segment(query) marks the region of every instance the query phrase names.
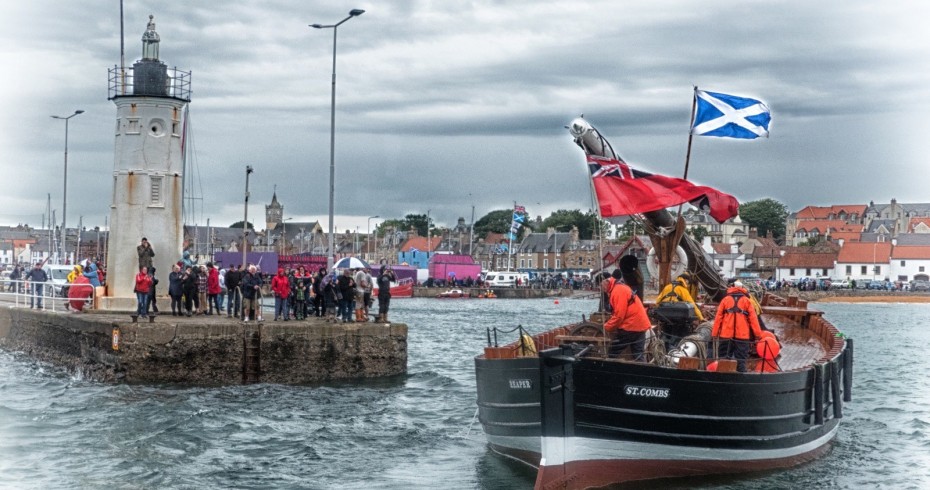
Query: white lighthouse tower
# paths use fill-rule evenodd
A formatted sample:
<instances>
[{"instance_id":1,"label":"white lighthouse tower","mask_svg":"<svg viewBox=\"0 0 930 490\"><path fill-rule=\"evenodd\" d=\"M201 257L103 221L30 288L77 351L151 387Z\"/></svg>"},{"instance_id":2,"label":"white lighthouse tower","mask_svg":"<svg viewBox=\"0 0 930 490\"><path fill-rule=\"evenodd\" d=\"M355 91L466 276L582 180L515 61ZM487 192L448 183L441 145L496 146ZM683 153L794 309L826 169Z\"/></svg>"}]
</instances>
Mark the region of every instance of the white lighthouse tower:
<instances>
[{"instance_id":1,"label":"white lighthouse tower","mask_svg":"<svg viewBox=\"0 0 930 490\"><path fill-rule=\"evenodd\" d=\"M136 249L142 238L147 238L155 254L153 261L157 276L165 286L172 266L180 258L183 236L182 210L183 194L183 110L190 101L190 73L168 68L159 58L160 37L155 29L154 17L150 15L146 31L142 37L143 50L142 59L135 62L130 71L117 66L110 70L109 97L117 107L109 240L107 258L107 292L98 305L104 309L132 310L135 304L134 277L138 271L138 257Z\"/></svg>"}]
</instances>

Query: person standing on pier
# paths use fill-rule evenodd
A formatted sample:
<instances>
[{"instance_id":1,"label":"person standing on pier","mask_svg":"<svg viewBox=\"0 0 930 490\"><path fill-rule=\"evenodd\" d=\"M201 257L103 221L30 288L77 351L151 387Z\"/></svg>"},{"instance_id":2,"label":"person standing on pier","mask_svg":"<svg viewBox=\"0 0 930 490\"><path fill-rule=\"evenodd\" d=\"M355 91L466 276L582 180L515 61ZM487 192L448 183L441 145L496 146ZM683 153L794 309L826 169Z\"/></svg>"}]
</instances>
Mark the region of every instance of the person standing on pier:
<instances>
[{"instance_id":1,"label":"person standing on pier","mask_svg":"<svg viewBox=\"0 0 930 490\"><path fill-rule=\"evenodd\" d=\"M150 310L156 314L159 312L156 302L156 287L159 281L155 275L156 269L155 267L149 267L147 271L151 279L151 286L149 292L148 305L147 303L146 314Z\"/></svg>"},{"instance_id":2,"label":"person standing on pier","mask_svg":"<svg viewBox=\"0 0 930 490\"><path fill-rule=\"evenodd\" d=\"M140 268L145 267L147 271L148 268L153 266L153 258L155 254L151 246L146 237L142 237L140 245L137 246L138 264Z\"/></svg>"},{"instance_id":3,"label":"person standing on pier","mask_svg":"<svg viewBox=\"0 0 930 490\"><path fill-rule=\"evenodd\" d=\"M171 299L171 306L172 316L181 316L184 312L181 299L183 294L183 280L184 276L178 264L173 264L172 271L169 275L169 280L168 293Z\"/></svg>"},{"instance_id":4,"label":"person standing on pier","mask_svg":"<svg viewBox=\"0 0 930 490\"><path fill-rule=\"evenodd\" d=\"M351 274L351 270L347 268L343 270L343 274L338 276L336 285L339 295L337 296L338 302L338 308L337 319L341 318L344 324L352 321L352 316L351 305L354 300L354 291L355 283Z\"/></svg>"},{"instance_id":5,"label":"person standing on pier","mask_svg":"<svg viewBox=\"0 0 930 490\"><path fill-rule=\"evenodd\" d=\"M258 307L258 299L261 294L260 288L262 284L262 278L257 272L256 266L250 265L247 272L243 277L240 286L243 298L242 313L242 320L248 323L250 316L253 320L255 317L255 313Z\"/></svg>"},{"instance_id":6,"label":"person standing on pier","mask_svg":"<svg viewBox=\"0 0 930 490\"><path fill-rule=\"evenodd\" d=\"M219 296L221 292L218 270L211 261L206 264L207 270L207 279L206 288L208 308L207 315L213 315L214 307L216 311L216 314L219 315L221 311L219 300Z\"/></svg>"},{"instance_id":7,"label":"person standing on pier","mask_svg":"<svg viewBox=\"0 0 930 490\"><path fill-rule=\"evenodd\" d=\"M240 307L242 295L240 290L241 274L238 265L233 265L229 271L225 274L225 280L227 291L227 317L240 317Z\"/></svg>"},{"instance_id":8,"label":"person standing on pier","mask_svg":"<svg viewBox=\"0 0 930 490\"><path fill-rule=\"evenodd\" d=\"M206 266L195 267L198 273L197 275L198 297L199 299L197 309L198 309L197 314L205 314L208 308L207 299L207 294L208 272Z\"/></svg>"},{"instance_id":9,"label":"person standing on pier","mask_svg":"<svg viewBox=\"0 0 930 490\"><path fill-rule=\"evenodd\" d=\"M194 308L194 304L200 300L197 297L197 277L194 268L190 267L186 267L182 276L182 284L184 299L185 315L189 317L193 314Z\"/></svg>"},{"instance_id":10,"label":"person standing on pier","mask_svg":"<svg viewBox=\"0 0 930 490\"><path fill-rule=\"evenodd\" d=\"M47 274L43 268L41 262L36 262L34 268L27 273L25 278L27 290L30 292L30 308L35 308L42 309L43 305L42 303L43 299L44 285L49 279Z\"/></svg>"},{"instance_id":11,"label":"person standing on pier","mask_svg":"<svg viewBox=\"0 0 930 490\"><path fill-rule=\"evenodd\" d=\"M328 274L324 267L320 267L314 279L312 288L313 292L314 315L317 317L321 317L325 316L326 310L326 303L323 289L324 285L324 280Z\"/></svg>"},{"instance_id":12,"label":"person standing on pier","mask_svg":"<svg viewBox=\"0 0 930 490\"><path fill-rule=\"evenodd\" d=\"M144 318L148 317L147 312L149 296L152 284L152 279L148 272L148 268L140 265L138 274L135 277L135 285L134 292L136 293L137 301L137 316Z\"/></svg>"},{"instance_id":13,"label":"person standing on pier","mask_svg":"<svg viewBox=\"0 0 930 490\"><path fill-rule=\"evenodd\" d=\"M354 309L355 313L356 321L361 322L368 322L366 292L370 284L371 276L367 274L364 269L359 268L355 274L354 280L355 282L355 305Z\"/></svg>"},{"instance_id":14,"label":"person standing on pier","mask_svg":"<svg viewBox=\"0 0 930 490\"><path fill-rule=\"evenodd\" d=\"M393 270L387 269L386 266L382 265L377 280L379 290L378 294L379 308L379 312L375 321L379 323L389 323L388 316L389 305L391 296L390 290L392 281L396 281Z\"/></svg>"},{"instance_id":15,"label":"person standing on pier","mask_svg":"<svg viewBox=\"0 0 930 490\"><path fill-rule=\"evenodd\" d=\"M227 295L227 290L225 280L225 275L227 274L227 270L224 268L219 270L219 280L220 292L218 296L218 303L219 309L216 313L221 316L221 313L224 308L225 299Z\"/></svg>"},{"instance_id":16,"label":"person standing on pier","mask_svg":"<svg viewBox=\"0 0 930 490\"><path fill-rule=\"evenodd\" d=\"M288 303L288 298L290 294L291 287L289 279L285 274L284 268L279 268L277 274L273 278L271 282L271 287L274 297L275 306L274 321L278 321L279 317L286 321L289 319Z\"/></svg>"}]
</instances>

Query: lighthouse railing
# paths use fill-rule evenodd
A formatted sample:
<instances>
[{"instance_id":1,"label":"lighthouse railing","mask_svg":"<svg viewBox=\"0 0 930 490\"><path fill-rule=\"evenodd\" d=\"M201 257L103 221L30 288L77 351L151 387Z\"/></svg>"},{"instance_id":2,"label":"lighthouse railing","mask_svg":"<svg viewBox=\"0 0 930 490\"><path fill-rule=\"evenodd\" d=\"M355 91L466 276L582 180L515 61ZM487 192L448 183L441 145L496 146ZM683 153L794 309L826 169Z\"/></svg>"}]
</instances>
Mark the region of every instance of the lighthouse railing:
<instances>
[{"instance_id":1,"label":"lighthouse railing","mask_svg":"<svg viewBox=\"0 0 930 490\"><path fill-rule=\"evenodd\" d=\"M115 66L109 69L108 100L112 100L118 97L140 95L134 92L134 80L132 67L123 67ZM187 101L191 101L191 72L180 70L175 67L171 68L167 68L166 90L162 96Z\"/></svg>"}]
</instances>

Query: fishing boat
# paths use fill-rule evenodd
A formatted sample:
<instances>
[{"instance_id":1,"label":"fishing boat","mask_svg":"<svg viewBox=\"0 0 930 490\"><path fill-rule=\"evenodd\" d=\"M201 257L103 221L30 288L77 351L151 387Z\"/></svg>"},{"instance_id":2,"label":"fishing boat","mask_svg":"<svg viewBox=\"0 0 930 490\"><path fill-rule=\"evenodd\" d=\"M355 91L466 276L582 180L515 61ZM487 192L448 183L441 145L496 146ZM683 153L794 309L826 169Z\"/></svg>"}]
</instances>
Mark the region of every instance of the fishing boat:
<instances>
[{"instance_id":1,"label":"fishing boat","mask_svg":"<svg viewBox=\"0 0 930 490\"><path fill-rule=\"evenodd\" d=\"M603 326L610 314L600 310L556 328L530 336L521 331L510 344L498 344L499 330L488 330L488 346L475 358L478 416L492 451L537 467L536 488L582 489L626 482L760 471L791 467L816 458L827 452L839 428L845 402L851 401L853 343L817 311L795 297L784 298L758 291L762 319L780 343L778 356L764 354L749 359L746 372L737 372L734 360L715 358L709 327L705 323L668 350L649 340L645 361L611 357ZM697 276L706 293L704 309L712 319L716 305L726 294L727 285L712 262L688 236L676 231L679 225L664 208L637 215L646 228L655 231L660 269L669 272L673 256L687 263L687 270ZM579 118L570 127L576 143L591 157L613 159L613 150L597 130ZM654 326L647 337L657 339Z\"/></svg>"},{"instance_id":2,"label":"fishing boat","mask_svg":"<svg viewBox=\"0 0 930 490\"><path fill-rule=\"evenodd\" d=\"M410 278L404 278L397 281L392 281L390 289L392 299L393 298L413 298L414 281ZM376 285L373 289L373 296L377 297L379 289Z\"/></svg>"}]
</instances>

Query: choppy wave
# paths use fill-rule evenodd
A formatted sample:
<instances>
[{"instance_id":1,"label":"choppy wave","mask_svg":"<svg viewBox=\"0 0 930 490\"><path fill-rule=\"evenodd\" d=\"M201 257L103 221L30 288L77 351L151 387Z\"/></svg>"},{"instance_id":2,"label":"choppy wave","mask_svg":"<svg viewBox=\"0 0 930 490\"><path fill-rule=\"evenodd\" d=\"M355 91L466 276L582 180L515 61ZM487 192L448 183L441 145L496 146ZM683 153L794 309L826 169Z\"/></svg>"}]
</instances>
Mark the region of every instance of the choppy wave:
<instances>
[{"instance_id":1,"label":"choppy wave","mask_svg":"<svg viewBox=\"0 0 930 490\"><path fill-rule=\"evenodd\" d=\"M487 327L510 329L520 325L534 332L579 319L593 308L593 301L538 300L442 301L416 299L394 301L391 318L409 323L409 374L384 379L344 381L316 386L260 385L216 387L104 385L87 381L15 353L0 351L0 488L421 488L532 488L534 472L487 450L480 427L474 422L475 406L473 358L487 342ZM930 342L930 305L869 305L821 304L828 318L854 340L856 359L853 402L845 407L845 419L831 451L823 458L792 470L735 478L691 479L666 486L739 489L824 487L833 488L927 488L930 484L930 363L925 351Z\"/></svg>"}]
</instances>

